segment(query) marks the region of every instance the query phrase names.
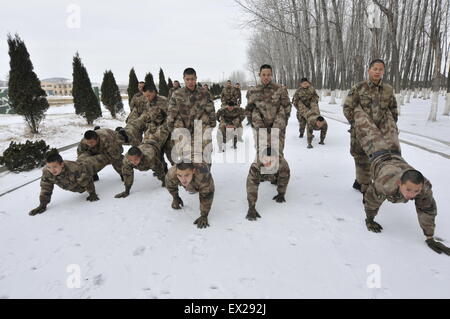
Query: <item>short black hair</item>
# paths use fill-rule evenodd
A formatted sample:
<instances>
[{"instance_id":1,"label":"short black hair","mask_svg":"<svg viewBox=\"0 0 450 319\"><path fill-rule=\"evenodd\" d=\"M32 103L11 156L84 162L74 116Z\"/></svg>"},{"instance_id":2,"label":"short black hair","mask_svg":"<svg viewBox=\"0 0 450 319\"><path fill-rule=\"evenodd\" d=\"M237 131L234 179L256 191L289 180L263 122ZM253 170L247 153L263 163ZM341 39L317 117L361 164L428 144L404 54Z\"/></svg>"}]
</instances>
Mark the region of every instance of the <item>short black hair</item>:
<instances>
[{"instance_id":1,"label":"short black hair","mask_svg":"<svg viewBox=\"0 0 450 319\"><path fill-rule=\"evenodd\" d=\"M145 84L143 88L144 93L145 92L149 91L150 92L157 92L157 90L155 86L154 85L146 84Z\"/></svg>"},{"instance_id":2,"label":"short black hair","mask_svg":"<svg viewBox=\"0 0 450 319\"><path fill-rule=\"evenodd\" d=\"M419 185L424 184L425 179L423 175L419 171L415 170L409 170L405 172L402 174L400 181L402 185L409 181L410 182L416 185Z\"/></svg>"},{"instance_id":3,"label":"short black hair","mask_svg":"<svg viewBox=\"0 0 450 319\"><path fill-rule=\"evenodd\" d=\"M130 148L127 153L130 156L142 156L142 152L138 147L134 146Z\"/></svg>"},{"instance_id":4,"label":"short black hair","mask_svg":"<svg viewBox=\"0 0 450 319\"><path fill-rule=\"evenodd\" d=\"M318 116L317 119L317 121L322 122L326 120L322 117L322 116Z\"/></svg>"},{"instance_id":5,"label":"short black hair","mask_svg":"<svg viewBox=\"0 0 450 319\"><path fill-rule=\"evenodd\" d=\"M260 72L264 69L270 69L272 72L272 68L269 64L265 64L260 67Z\"/></svg>"},{"instance_id":6,"label":"short black hair","mask_svg":"<svg viewBox=\"0 0 450 319\"><path fill-rule=\"evenodd\" d=\"M185 77L187 75L195 75L196 77L196 71L192 68L186 68L183 73L183 77Z\"/></svg>"},{"instance_id":7,"label":"short black hair","mask_svg":"<svg viewBox=\"0 0 450 319\"><path fill-rule=\"evenodd\" d=\"M239 85L241 84L237 82L235 85Z\"/></svg>"},{"instance_id":8,"label":"short black hair","mask_svg":"<svg viewBox=\"0 0 450 319\"><path fill-rule=\"evenodd\" d=\"M61 164L63 161L63 160L60 154L56 151L52 152L52 151L48 153L46 157L46 163L50 163L57 162Z\"/></svg>"},{"instance_id":9,"label":"short black hair","mask_svg":"<svg viewBox=\"0 0 450 319\"><path fill-rule=\"evenodd\" d=\"M226 104L228 106L236 106L236 103L233 101L227 101Z\"/></svg>"},{"instance_id":10,"label":"short black hair","mask_svg":"<svg viewBox=\"0 0 450 319\"><path fill-rule=\"evenodd\" d=\"M304 82L309 82L307 78L305 77L300 80L300 84L302 84Z\"/></svg>"},{"instance_id":11,"label":"short black hair","mask_svg":"<svg viewBox=\"0 0 450 319\"><path fill-rule=\"evenodd\" d=\"M98 139L98 137L97 133L93 130L89 130L85 132L84 137L87 141L88 140Z\"/></svg>"},{"instance_id":12,"label":"short black hair","mask_svg":"<svg viewBox=\"0 0 450 319\"><path fill-rule=\"evenodd\" d=\"M145 84L145 82L144 81L140 81L139 84Z\"/></svg>"},{"instance_id":13,"label":"short black hair","mask_svg":"<svg viewBox=\"0 0 450 319\"><path fill-rule=\"evenodd\" d=\"M274 149L270 148L272 147L267 147L261 154L261 156L278 156L278 152Z\"/></svg>"},{"instance_id":14,"label":"short black hair","mask_svg":"<svg viewBox=\"0 0 450 319\"><path fill-rule=\"evenodd\" d=\"M172 82L174 83L181 83L177 80L176 80L174 81Z\"/></svg>"},{"instance_id":15,"label":"short black hair","mask_svg":"<svg viewBox=\"0 0 450 319\"><path fill-rule=\"evenodd\" d=\"M231 80L227 80L227 84L229 81L231 84L232 81Z\"/></svg>"},{"instance_id":16,"label":"short black hair","mask_svg":"<svg viewBox=\"0 0 450 319\"><path fill-rule=\"evenodd\" d=\"M379 63L383 64L384 68L385 66L385 62L381 59L375 59L371 61L369 65L369 69L373 67L375 64Z\"/></svg>"},{"instance_id":17,"label":"short black hair","mask_svg":"<svg viewBox=\"0 0 450 319\"><path fill-rule=\"evenodd\" d=\"M188 169L193 170L195 169L195 167L193 163L187 163L184 162L176 164L176 168L177 170L181 170L183 171Z\"/></svg>"}]
</instances>

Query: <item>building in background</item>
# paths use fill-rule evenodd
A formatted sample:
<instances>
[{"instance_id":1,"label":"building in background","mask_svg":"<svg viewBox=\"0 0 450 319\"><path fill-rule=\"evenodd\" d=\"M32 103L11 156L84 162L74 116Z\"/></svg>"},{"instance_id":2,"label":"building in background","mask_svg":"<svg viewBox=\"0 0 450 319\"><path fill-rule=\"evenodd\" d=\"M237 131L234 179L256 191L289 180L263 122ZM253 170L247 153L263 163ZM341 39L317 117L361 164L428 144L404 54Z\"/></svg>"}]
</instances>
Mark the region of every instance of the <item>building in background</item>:
<instances>
[{"instance_id":1,"label":"building in background","mask_svg":"<svg viewBox=\"0 0 450 319\"><path fill-rule=\"evenodd\" d=\"M47 78L49 79L45 79L41 80L41 88L46 92L48 96L71 96L72 94L72 81L68 79L64 78Z\"/></svg>"}]
</instances>

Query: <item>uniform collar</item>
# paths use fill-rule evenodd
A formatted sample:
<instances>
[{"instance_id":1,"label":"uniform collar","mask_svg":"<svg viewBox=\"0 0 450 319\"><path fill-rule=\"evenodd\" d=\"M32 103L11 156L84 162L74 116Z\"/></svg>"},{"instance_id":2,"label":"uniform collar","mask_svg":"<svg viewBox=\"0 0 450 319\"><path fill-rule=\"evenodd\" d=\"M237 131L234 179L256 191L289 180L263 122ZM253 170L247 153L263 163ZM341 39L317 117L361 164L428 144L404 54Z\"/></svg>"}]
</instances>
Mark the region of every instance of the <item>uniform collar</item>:
<instances>
[{"instance_id":1,"label":"uniform collar","mask_svg":"<svg viewBox=\"0 0 450 319\"><path fill-rule=\"evenodd\" d=\"M374 83L370 80L366 81L368 82L368 86L372 88L373 87L378 87L383 88L383 80L380 80L379 84L378 85Z\"/></svg>"}]
</instances>

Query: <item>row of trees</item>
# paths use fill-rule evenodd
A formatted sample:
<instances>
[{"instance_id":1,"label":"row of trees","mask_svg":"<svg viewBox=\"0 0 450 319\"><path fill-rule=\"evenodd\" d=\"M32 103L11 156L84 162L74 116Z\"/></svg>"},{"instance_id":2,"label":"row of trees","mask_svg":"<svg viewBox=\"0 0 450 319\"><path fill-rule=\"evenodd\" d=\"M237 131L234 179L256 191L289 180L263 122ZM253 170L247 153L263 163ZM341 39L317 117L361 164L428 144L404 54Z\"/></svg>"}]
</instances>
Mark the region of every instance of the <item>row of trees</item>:
<instances>
[{"instance_id":1,"label":"row of trees","mask_svg":"<svg viewBox=\"0 0 450 319\"><path fill-rule=\"evenodd\" d=\"M382 58L387 64L385 79L392 83L398 95L405 90L412 90L422 88L433 90L436 100L438 90L450 85L450 61L449 24L450 2L446 0L234 0L248 14L244 24L253 30L248 49L248 70L256 75L261 64L269 63L275 66L274 74L275 80L293 88L297 86L301 77L308 77L318 89L331 89L333 99L335 90L347 90L354 84L365 79L368 62L376 58ZM447 73L447 83L445 77Z\"/></svg>"}]
</instances>

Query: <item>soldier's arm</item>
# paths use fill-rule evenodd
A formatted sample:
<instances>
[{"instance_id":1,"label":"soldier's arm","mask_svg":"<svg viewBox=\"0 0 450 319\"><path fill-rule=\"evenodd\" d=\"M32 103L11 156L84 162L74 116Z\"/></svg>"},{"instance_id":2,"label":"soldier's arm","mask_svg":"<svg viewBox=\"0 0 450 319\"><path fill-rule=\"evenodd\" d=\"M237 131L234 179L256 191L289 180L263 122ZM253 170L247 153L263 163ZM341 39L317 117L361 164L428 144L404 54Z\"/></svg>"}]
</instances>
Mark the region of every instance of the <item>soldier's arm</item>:
<instances>
[{"instance_id":1,"label":"soldier's arm","mask_svg":"<svg viewBox=\"0 0 450 319\"><path fill-rule=\"evenodd\" d=\"M166 125L170 133L171 132L174 130L175 119L176 120L178 112L177 104L176 100L172 94L172 98L169 101L167 116L167 120Z\"/></svg>"},{"instance_id":2,"label":"soldier's arm","mask_svg":"<svg viewBox=\"0 0 450 319\"><path fill-rule=\"evenodd\" d=\"M219 123L221 121L222 113L223 108L222 110L222 108L218 110L216 114L216 119Z\"/></svg>"},{"instance_id":3,"label":"soldier's arm","mask_svg":"<svg viewBox=\"0 0 450 319\"><path fill-rule=\"evenodd\" d=\"M78 168L80 172L80 174L77 179L79 184L83 187L85 188L86 192L88 192L88 194L96 194L92 173L85 164L78 163Z\"/></svg>"},{"instance_id":4,"label":"soldier's arm","mask_svg":"<svg viewBox=\"0 0 450 319\"><path fill-rule=\"evenodd\" d=\"M321 141L324 141L326 137L328 128L327 122L322 128L321 131L321 135L320 137Z\"/></svg>"},{"instance_id":5,"label":"soldier's arm","mask_svg":"<svg viewBox=\"0 0 450 319\"><path fill-rule=\"evenodd\" d=\"M393 116L396 123L397 123L398 119L398 107L396 98L394 94L392 94L391 99L389 104L389 108Z\"/></svg>"},{"instance_id":6,"label":"soldier's arm","mask_svg":"<svg viewBox=\"0 0 450 319\"><path fill-rule=\"evenodd\" d=\"M199 194L200 206L201 216L205 216L206 217L208 216L212 206L214 195L214 182L211 174L209 172L202 181L202 182L199 189Z\"/></svg>"},{"instance_id":7,"label":"soldier's arm","mask_svg":"<svg viewBox=\"0 0 450 319\"><path fill-rule=\"evenodd\" d=\"M282 89L281 96L281 101L280 101L285 113L286 117L286 119L289 119L291 111L292 105L289 98L288 92L286 89Z\"/></svg>"},{"instance_id":8,"label":"soldier's arm","mask_svg":"<svg viewBox=\"0 0 450 319\"><path fill-rule=\"evenodd\" d=\"M384 201L385 201L385 195L382 190L378 189L378 191L373 183L371 183L368 188L364 196L363 202L367 218L372 219L374 219L378 213L379 209Z\"/></svg>"},{"instance_id":9,"label":"soldier's arm","mask_svg":"<svg viewBox=\"0 0 450 319\"><path fill-rule=\"evenodd\" d=\"M266 127L263 116L262 117L261 113L257 107L255 106L251 114L251 118L252 124L254 128L264 128Z\"/></svg>"},{"instance_id":10,"label":"soldier's arm","mask_svg":"<svg viewBox=\"0 0 450 319\"><path fill-rule=\"evenodd\" d=\"M279 194L285 194L287 189L288 184L290 179L290 169L287 162L285 160L281 160L283 161L280 161L280 166L278 174L277 185L277 190Z\"/></svg>"},{"instance_id":11,"label":"soldier's arm","mask_svg":"<svg viewBox=\"0 0 450 319\"><path fill-rule=\"evenodd\" d=\"M311 103L314 104L318 105L319 101L319 97L316 90L314 88L313 90L313 96L311 100Z\"/></svg>"},{"instance_id":12,"label":"soldier's arm","mask_svg":"<svg viewBox=\"0 0 450 319\"><path fill-rule=\"evenodd\" d=\"M39 198L41 206L45 207L50 203L54 187L54 184L46 177L46 173L43 173L40 183L41 190Z\"/></svg>"},{"instance_id":13,"label":"soldier's arm","mask_svg":"<svg viewBox=\"0 0 450 319\"><path fill-rule=\"evenodd\" d=\"M430 237L434 237L435 225L435 220L437 213L437 208L436 203L433 196L431 183L427 179L424 185L423 190L419 196L415 198L415 204L419 222L425 236Z\"/></svg>"},{"instance_id":14,"label":"soldier's arm","mask_svg":"<svg viewBox=\"0 0 450 319\"><path fill-rule=\"evenodd\" d=\"M206 111L208 115L209 121L209 127L214 128L217 124L216 119L216 115L214 105L214 103L210 97L209 93L208 95L207 93L207 104L205 108Z\"/></svg>"},{"instance_id":15,"label":"soldier's arm","mask_svg":"<svg viewBox=\"0 0 450 319\"><path fill-rule=\"evenodd\" d=\"M246 183L247 197L248 202L249 206L255 206L257 201L258 195L258 190L260 182L260 171L257 166L256 164L252 164L250 168Z\"/></svg>"},{"instance_id":16,"label":"soldier's arm","mask_svg":"<svg viewBox=\"0 0 450 319\"><path fill-rule=\"evenodd\" d=\"M127 160L124 158L123 162L122 171L122 175L124 180L125 192L127 192L129 193L134 182L134 171L133 167L129 164Z\"/></svg>"},{"instance_id":17,"label":"soldier's arm","mask_svg":"<svg viewBox=\"0 0 450 319\"><path fill-rule=\"evenodd\" d=\"M178 180L175 174L170 170L169 171L165 177L165 182L166 188L170 194L174 197L179 197L178 182Z\"/></svg>"},{"instance_id":18,"label":"soldier's arm","mask_svg":"<svg viewBox=\"0 0 450 319\"><path fill-rule=\"evenodd\" d=\"M296 91L292 99L292 104L298 111L298 104L297 106L298 102L299 98L298 99L298 94Z\"/></svg>"},{"instance_id":19,"label":"soldier's arm","mask_svg":"<svg viewBox=\"0 0 450 319\"><path fill-rule=\"evenodd\" d=\"M354 126L354 109L356 105L357 97L356 89L352 88L349 92L347 96L343 105L343 112L350 125Z\"/></svg>"},{"instance_id":20,"label":"soldier's arm","mask_svg":"<svg viewBox=\"0 0 450 319\"><path fill-rule=\"evenodd\" d=\"M89 155L88 152L88 147L83 143L83 139L79 144L77 148L77 157L78 157L83 154L85 154Z\"/></svg>"}]
</instances>

